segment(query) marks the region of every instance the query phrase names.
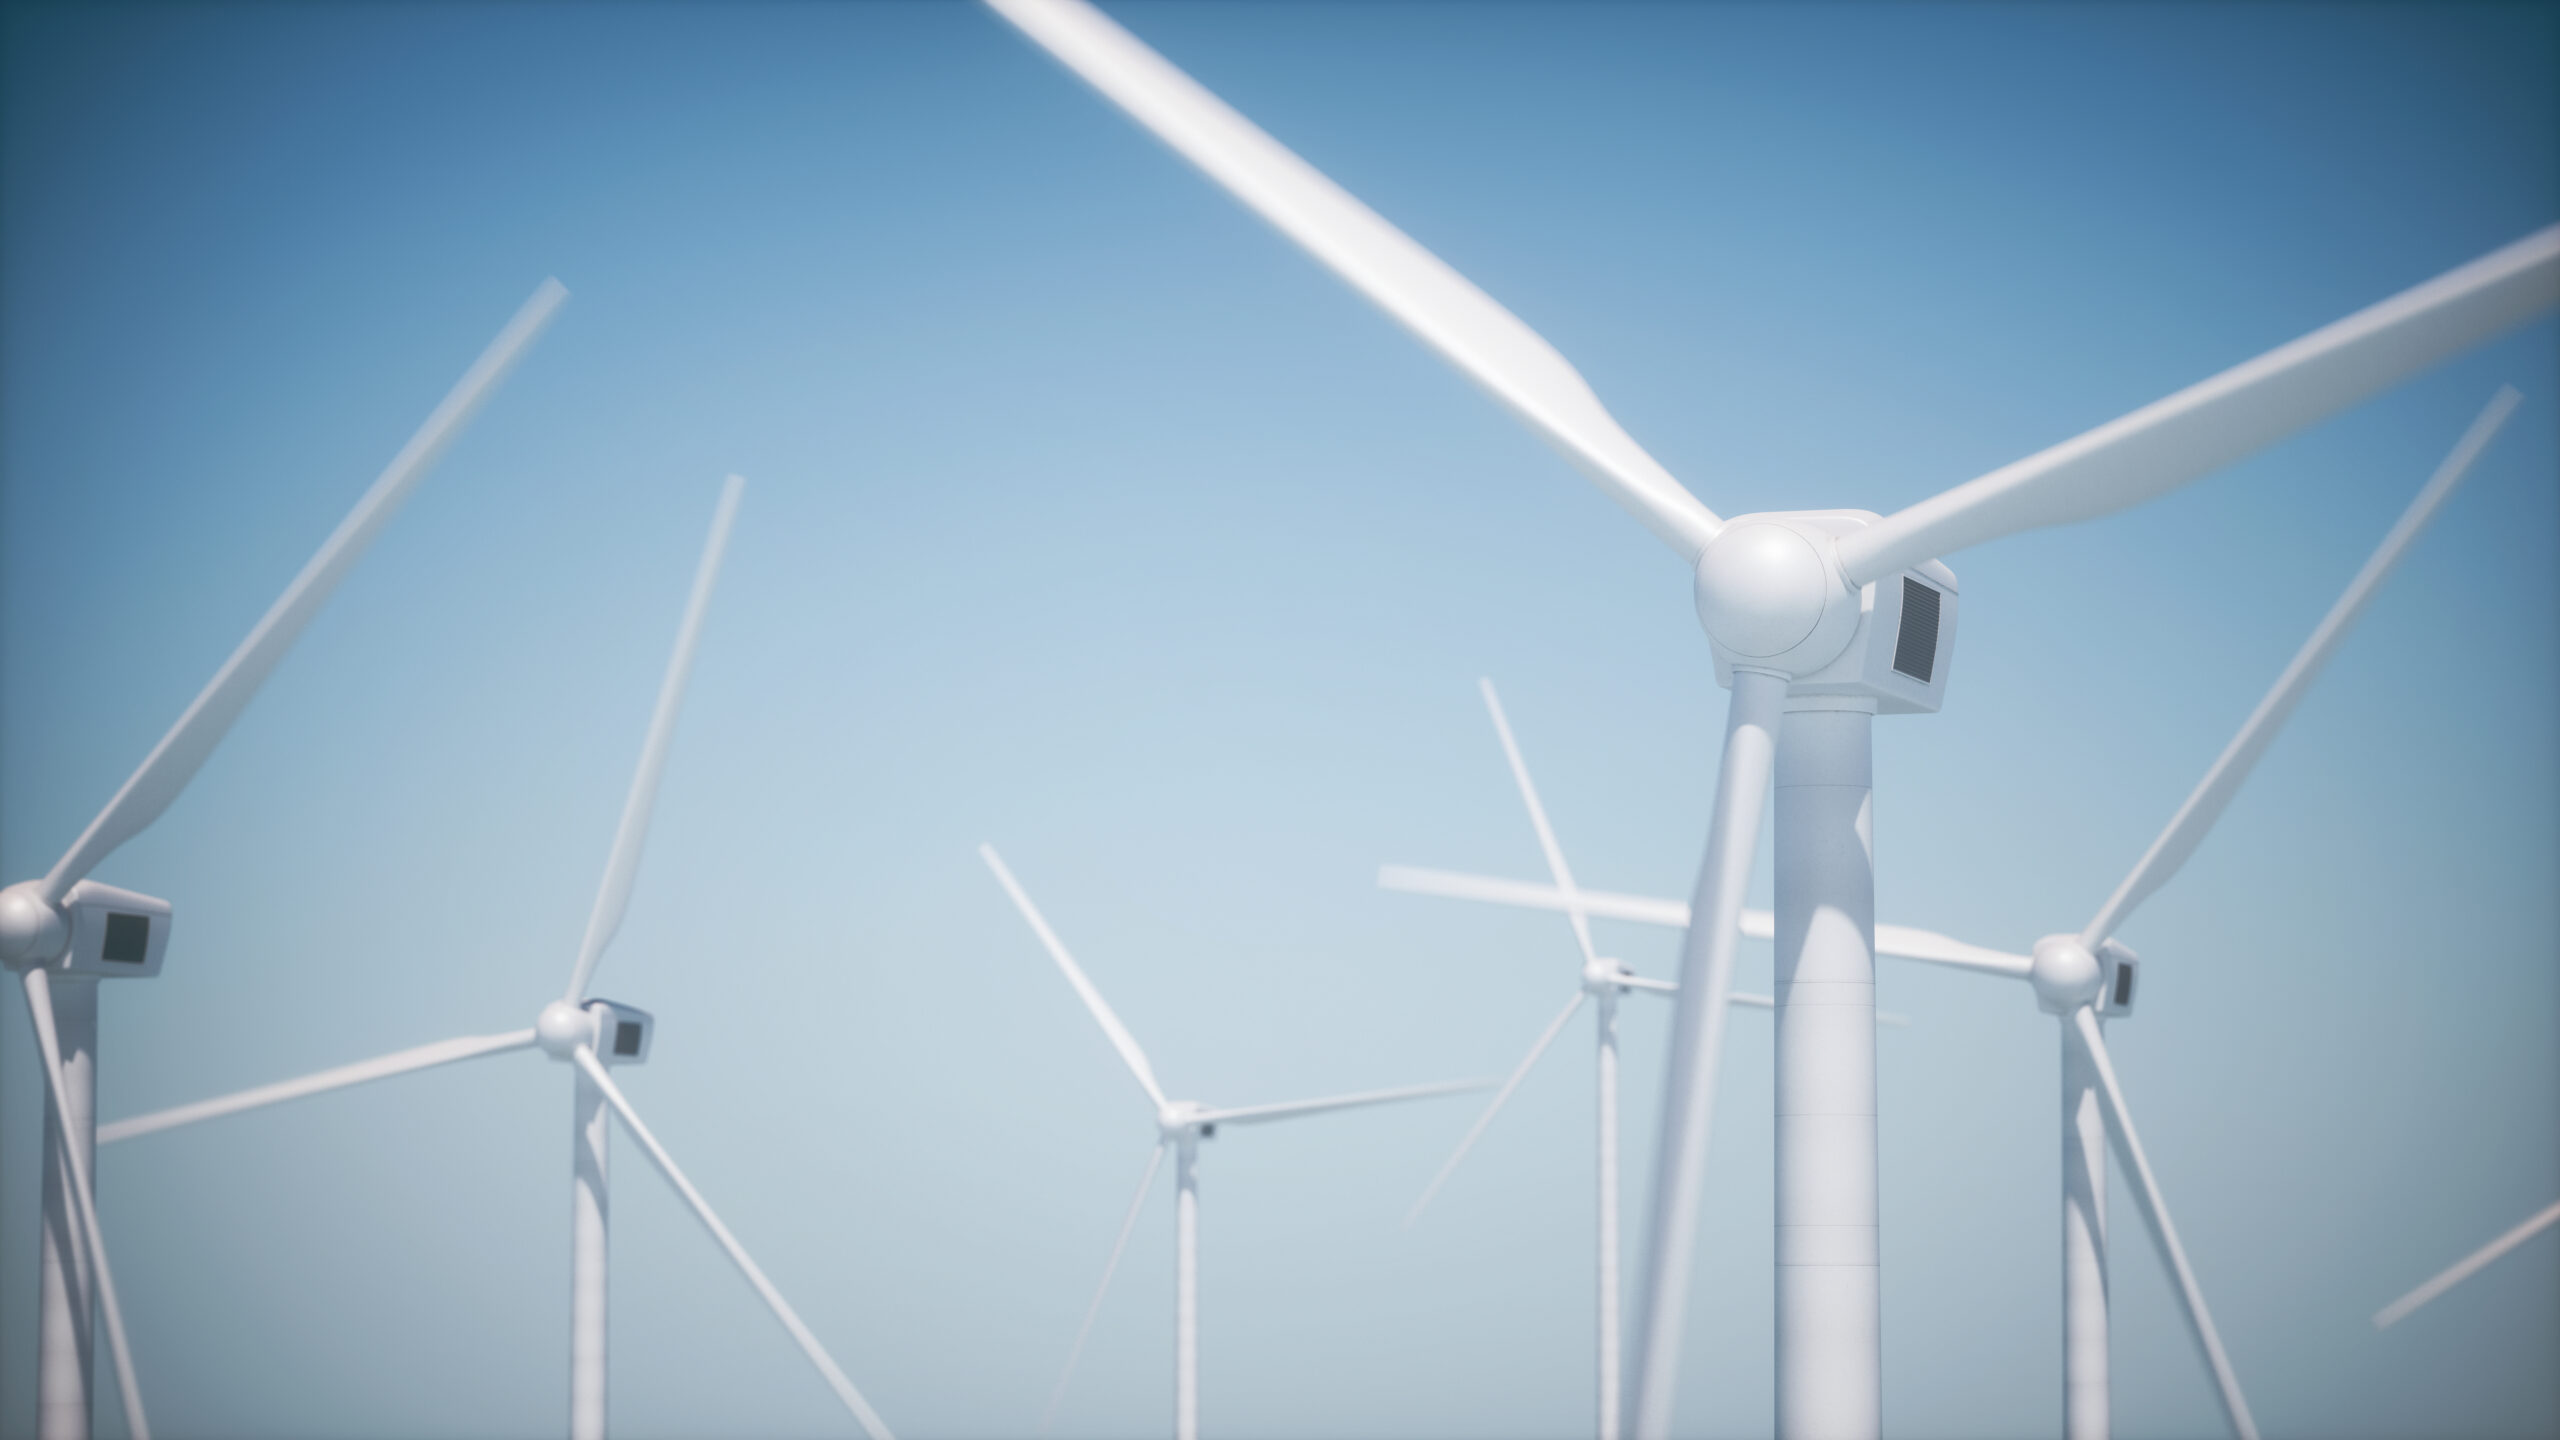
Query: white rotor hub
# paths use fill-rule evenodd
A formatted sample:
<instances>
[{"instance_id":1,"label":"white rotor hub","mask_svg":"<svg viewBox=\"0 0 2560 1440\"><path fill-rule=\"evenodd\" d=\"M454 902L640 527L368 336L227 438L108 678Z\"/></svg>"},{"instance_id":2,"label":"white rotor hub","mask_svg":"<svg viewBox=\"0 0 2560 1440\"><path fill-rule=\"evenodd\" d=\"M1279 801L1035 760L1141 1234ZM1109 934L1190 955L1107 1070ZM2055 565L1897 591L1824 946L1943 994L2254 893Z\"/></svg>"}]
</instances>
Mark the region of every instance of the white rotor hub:
<instances>
[{"instance_id":1,"label":"white rotor hub","mask_svg":"<svg viewBox=\"0 0 2560 1440\"><path fill-rule=\"evenodd\" d=\"M2098 959L2073 933L2046 936L2033 946L2030 980L2042 1009L2055 1014L2065 1014L2096 1001L2104 991L2104 970Z\"/></svg>"},{"instance_id":2,"label":"white rotor hub","mask_svg":"<svg viewBox=\"0 0 2560 1440\"><path fill-rule=\"evenodd\" d=\"M1160 1133L1165 1140L1180 1139L1184 1133L1201 1129L1198 1118L1209 1108L1197 1101L1169 1101L1158 1110L1157 1119Z\"/></svg>"},{"instance_id":3,"label":"white rotor hub","mask_svg":"<svg viewBox=\"0 0 2560 1440\"><path fill-rule=\"evenodd\" d=\"M1836 562L1835 515L1742 516L1726 525L1701 555L1694 576L1695 609L1725 661L1793 676L1809 675L1839 656L1859 627L1860 594L1840 576Z\"/></svg>"},{"instance_id":4,"label":"white rotor hub","mask_svg":"<svg viewBox=\"0 0 2560 1440\"><path fill-rule=\"evenodd\" d=\"M1633 972L1620 962L1603 957L1585 961L1582 970L1582 983L1585 990L1596 995L1624 989L1623 980Z\"/></svg>"},{"instance_id":5,"label":"white rotor hub","mask_svg":"<svg viewBox=\"0 0 2560 1440\"><path fill-rule=\"evenodd\" d=\"M0 964L17 971L51 962L69 949L69 924L62 912L41 899L41 881L25 881L0 890Z\"/></svg>"},{"instance_id":6,"label":"white rotor hub","mask_svg":"<svg viewBox=\"0 0 2560 1440\"><path fill-rule=\"evenodd\" d=\"M598 1039L598 1020L587 1008L560 998L547 1004L539 1014L535 1028L539 1046L554 1059L568 1060L580 1045L596 1048Z\"/></svg>"}]
</instances>

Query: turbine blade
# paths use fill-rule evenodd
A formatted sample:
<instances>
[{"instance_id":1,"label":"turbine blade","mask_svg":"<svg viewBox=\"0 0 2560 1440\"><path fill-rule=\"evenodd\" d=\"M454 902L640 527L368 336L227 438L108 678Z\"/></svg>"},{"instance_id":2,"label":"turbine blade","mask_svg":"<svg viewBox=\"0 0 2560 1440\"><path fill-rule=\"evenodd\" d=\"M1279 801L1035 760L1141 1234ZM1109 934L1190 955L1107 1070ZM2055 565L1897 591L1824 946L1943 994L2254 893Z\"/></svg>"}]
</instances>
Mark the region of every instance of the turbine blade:
<instances>
[{"instance_id":1,"label":"turbine blade","mask_svg":"<svg viewBox=\"0 0 2560 1440\"><path fill-rule=\"evenodd\" d=\"M1463 277L1083 0L989 0L993 9L1485 389L1587 474L1603 491L1693 564L1720 526L1717 518L1620 427L1578 372L1538 334Z\"/></svg>"},{"instance_id":2,"label":"turbine blade","mask_svg":"<svg viewBox=\"0 0 2560 1440\"><path fill-rule=\"evenodd\" d=\"M1296 1118L1309 1115L1440 1096L1490 1088L1495 1082L1488 1079L1457 1080L1292 1102L1205 1111L1194 1117L1203 1124L1244 1124Z\"/></svg>"},{"instance_id":3,"label":"turbine blade","mask_svg":"<svg viewBox=\"0 0 2560 1440\"><path fill-rule=\"evenodd\" d=\"M2147 853L2082 932L2082 943L2092 949L2113 934L2136 907L2175 875L2217 821L2388 574L2468 472L2522 397L2511 387L2502 387L2476 418L2365 563Z\"/></svg>"},{"instance_id":4,"label":"turbine blade","mask_svg":"<svg viewBox=\"0 0 2560 1440\"><path fill-rule=\"evenodd\" d=\"M2377 1330L2388 1328L2541 1232L2560 1222L2560 1203L2555 1203L2377 1312L2372 1322Z\"/></svg>"},{"instance_id":5,"label":"turbine blade","mask_svg":"<svg viewBox=\"0 0 2560 1440\"><path fill-rule=\"evenodd\" d=\"M1676 995L1679 988L1676 982L1656 980L1627 973L1621 973L1618 984L1625 989L1663 995ZM1735 1003L1751 1003L1755 999L1766 1001L1766 997L1748 997L1736 991L1730 998Z\"/></svg>"},{"instance_id":6,"label":"turbine blade","mask_svg":"<svg viewBox=\"0 0 2560 1440\"><path fill-rule=\"evenodd\" d=\"M412 1072L532 1047L537 1041L536 1032L529 1028L502 1034L460 1037L417 1047L292 1079L120 1120L98 1127L97 1144L107 1145L145 1135Z\"/></svg>"},{"instance_id":7,"label":"turbine blade","mask_svg":"<svg viewBox=\"0 0 2560 1440\"><path fill-rule=\"evenodd\" d=\"M50 1099L75 1199L78 1220L89 1259L129 1431L136 1440L149 1440L149 1430L118 1298L97 1214L89 1163L74 1135L78 1132L65 1100L62 1060L51 1001L49 972L39 965L23 972L23 984Z\"/></svg>"},{"instance_id":8,"label":"turbine blade","mask_svg":"<svg viewBox=\"0 0 2560 1440\"><path fill-rule=\"evenodd\" d=\"M2178 1289L2189 1329L2208 1365L2228 1421L2239 1440L2257 1440L2258 1433L2186 1255L2176 1233L2161 1188L2140 1145L2097 1018L2090 1007L2081 1006L2065 1022L2091 1063L2109 1119L2109 1134L2118 1157L2132 1181L2131 1191L2153 1240Z\"/></svg>"},{"instance_id":9,"label":"turbine blade","mask_svg":"<svg viewBox=\"0 0 2560 1440\"><path fill-rule=\"evenodd\" d=\"M1047 1433L1063 1400L1086 1343L1158 1170L1166 1147L1160 1139L1156 1145L1118 1231L1104 1273L1079 1326L1069 1356L1044 1410L1040 1433Z\"/></svg>"},{"instance_id":10,"label":"turbine blade","mask_svg":"<svg viewBox=\"0 0 2560 1440\"><path fill-rule=\"evenodd\" d=\"M979 853L1097 1021L1116 1050L1159 1111L1169 1103L1140 1047L1047 923L990 843L981 843Z\"/></svg>"},{"instance_id":11,"label":"turbine blade","mask_svg":"<svg viewBox=\"0 0 2560 1440\"><path fill-rule=\"evenodd\" d=\"M1490 678L1480 678L1479 687L1561 899L1585 964L1597 965L1597 955L1592 941L1586 913L1559 844L1553 832Z\"/></svg>"},{"instance_id":12,"label":"turbine blade","mask_svg":"<svg viewBox=\"0 0 2560 1440\"><path fill-rule=\"evenodd\" d=\"M2031 957L2009 954L1969 944L1935 932L1896 925L1878 924L1875 928L1875 954L1885 956L2024 979L2032 972Z\"/></svg>"},{"instance_id":13,"label":"turbine blade","mask_svg":"<svg viewBox=\"0 0 2560 1440\"><path fill-rule=\"evenodd\" d=\"M596 966L623 919L645 844L676 721L681 708L703 620L719 573L745 482L734 473L725 480L657 701L600 888L595 899L566 994L571 1003L583 1001Z\"/></svg>"},{"instance_id":14,"label":"turbine blade","mask_svg":"<svg viewBox=\"0 0 2560 1440\"><path fill-rule=\"evenodd\" d=\"M573 1052L573 1060L602 1093L635 1140L775 1315L871 1440L891 1440L890 1432L854 1385L678 1167L670 1154L648 1129L590 1048L582 1045Z\"/></svg>"},{"instance_id":15,"label":"turbine blade","mask_svg":"<svg viewBox=\"0 0 2560 1440\"><path fill-rule=\"evenodd\" d=\"M1629 1386L1637 1440L1666 1440L1669 1430L1721 1050L1742 913L1773 765L1775 739L1786 691L1784 679L1736 668L1709 831L1684 940L1671 1061L1665 1076L1665 1100L1658 1142L1654 1199L1638 1286Z\"/></svg>"},{"instance_id":16,"label":"turbine blade","mask_svg":"<svg viewBox=\"0 0 2560 1440\"><path fill-rule=\"evenodd\" d=\"M1378 882L1380 889L1567 913L1567 897L1556 886L1465 873L1390 864L1380 867ZM1973 945L1934 931L1882 923L1876 926L1876 955L2025 978L2033 966L2030 958ZM1686 928L1690 909L1683 901L1577 888L1574 896L1590 916L1672 928ZM1774 916L1766 910L1742 909L1738 927L1744 938L1766 940L1774 937Z\"/></svg>"},{"instance_id":17,"label":"turbine blade","mask_svg":"<svg viewBox=\"0 0 2560 1440\"><path fill-rule=\"evenodd\" d=\"M1904 509L1840 541L1837 554L1851 585L1873 582L1925 561L2020 531L2093 518L2162 495L2343 409L2560 303L2560 225L2545 229L2086 433Z\"/></svg>"},{"instance_id":18,"label":"turbine blade","mask_svg":"<svg viewBox=\"0 0 2560 1440\"><path fill-rule=\"evenodd\" d=\"M1389 864L1381 867L1377 881L1381 889L1566 913L1572 913L1565 893L1551 885L1432 869ZM1689 916L1685 902L1578 888L1575 897L1587 915L1672 928L1685 928Z\"/></svg>"},{"instance_id":19,"label":"turbine blade","mask_svg":"<svg viewBox=\"0 0 2560 1440\"><path fill-rule=\"evenodd\" d=\"M153 823L185 788L314 615L415 486L433 466L480 405L546 325L567 294L557 281L545 280L442 401L131 776L44 878L40 894L52 906L111 852Z\"/></svg>"},{"instance_id":20,"label":"turbine blade","mask_svg":"<svg viewBox=\"0 0 2560 1440\"><path fill-rule=\"evenodd\" d=\"M1588 992L1577 987L1571 1000L1542 1030L1527 1053L1502 1084L1495 1096L1467 1131L1458 1146L1431 1179L1403 1220L1408 1227L1416 1220L1544 1054L1561 1031L1588 998Z\"/></svg>"}]
</instances>

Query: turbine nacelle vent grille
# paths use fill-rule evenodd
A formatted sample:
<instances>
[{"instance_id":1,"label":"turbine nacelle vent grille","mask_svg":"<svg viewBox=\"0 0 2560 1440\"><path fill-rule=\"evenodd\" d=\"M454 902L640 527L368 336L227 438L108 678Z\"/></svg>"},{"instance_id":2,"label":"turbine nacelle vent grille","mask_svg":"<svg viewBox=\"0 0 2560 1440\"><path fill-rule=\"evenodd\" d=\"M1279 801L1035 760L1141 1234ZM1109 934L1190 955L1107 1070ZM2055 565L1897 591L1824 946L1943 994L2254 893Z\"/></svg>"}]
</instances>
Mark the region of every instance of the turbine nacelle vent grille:
<instances>
[{"instance_id":1,"label":"turbine nacelle vent grille","mask_svg":"<svg viewBox=\"0 0 2560 1440\"><path fill-rule=\"evenodd\" d=\"M1893 669L1926 685L1931 682L1935 669L1941 610L1941 593L1908 574L1902 577L1902 614L1892 664Z\"/></svg>"}]
</instances>

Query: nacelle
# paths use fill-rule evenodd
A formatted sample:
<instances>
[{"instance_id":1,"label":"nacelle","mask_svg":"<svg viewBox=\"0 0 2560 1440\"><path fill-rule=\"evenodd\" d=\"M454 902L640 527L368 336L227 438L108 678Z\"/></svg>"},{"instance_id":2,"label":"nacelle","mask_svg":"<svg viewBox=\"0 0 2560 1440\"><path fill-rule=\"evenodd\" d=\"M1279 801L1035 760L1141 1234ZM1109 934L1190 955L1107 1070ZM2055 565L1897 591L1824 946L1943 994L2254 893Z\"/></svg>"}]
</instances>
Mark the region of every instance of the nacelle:
<instances>
[{"instance_id":1,"label":"nacelle","mask_svg":"<svg viewBox=\"0 0 2560 1440\"><path fill-rule=\"evenodd\" d=\"M2098 1002L2099 1015L2109 1018L2127 1017L2133 1009L2138 957L2129 947L2111 939L2102 943L2097 952L2102 971L2103 987Z\"/></svg>"},{"instance_id":2,"label":"nacelle","mask_svg":"<svg viewBox=\"0 0 2560 1440\"><path fill-rule=\"evenodd\" d=\"M172 907L167 901L85 879L72 887L60 908L69 916L69 944L57 967L64 974L97 977L149 978L160 972L170 930Z\"/></svg>"},{"instance_id":3,"label":"nacelle","mask_svg":"<svg viewBox=\"0 0 2560 1440\"><path fill-rule=\"evenodd\" d=\"M609 999L590 999L585 1008L596 1021L595 1049L599 1057L611 1066L645 1063L654 1033L654 1019L648 1012Z\"/></svg>"},{"instance_id":4,"label":"nacelle","mask_svg":"<svg viewBox=\"0 0 2560 1440\"><path fill-rule=\"evenodd\" d=\"M1730 688L1735 665L1785 674L1791 695L1830 695L1872 699L1878 713L1933 713L1941 708L1951 661L1957 609L1957 579L1947 566L1934 560L1850 592L1838 573L1834 543L1879 518L1866 511L1817 511L1735 517L1701 560L1697 580L1699 615L1711 639L1718 682Z\"/></svg>"}]
</instances>

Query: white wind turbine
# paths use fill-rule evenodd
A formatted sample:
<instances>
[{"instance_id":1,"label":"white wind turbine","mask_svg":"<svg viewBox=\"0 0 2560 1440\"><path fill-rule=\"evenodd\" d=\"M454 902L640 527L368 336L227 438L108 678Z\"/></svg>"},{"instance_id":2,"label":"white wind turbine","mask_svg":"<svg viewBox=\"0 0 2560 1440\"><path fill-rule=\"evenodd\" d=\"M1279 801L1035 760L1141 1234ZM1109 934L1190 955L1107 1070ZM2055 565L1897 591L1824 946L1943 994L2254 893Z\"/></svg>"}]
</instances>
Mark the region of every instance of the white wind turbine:
<instances>
[{"instance_id":1,"label":"white wind turbine","mask_svg":"<svg viewBox=\"0 0 2560 1440\"><path fill-rule=\"evenodd\" d=\"M1872 1437L1882 1425L1873 1008L1872 717L1932 712L1941 707L1955 630L1956 578L1936 557L2024 530L2093 518L2166 494L2560 302L2560 226L2545 229L2170 396L1886 517L1862 510L1807 510L1720 519L1618 426L1579 373L1522 321L1083 0L987 0L1002 16L1480 384L1577 465L1689 565L1719 680L1733 690L1681 975L1628 1391L1637 1436L1657 1440L1668 1434L1732 961L1762 808L1776 790L1776 1411L1782 1436Z\"/></svg>"},{"instance_id":2,"label":"white wind turbine","mask_svg":"<svg viewBox=\"0 0 2560 1440\"><path fill-rule=\"evenodd\" d=\"M1176 1152L1176 1237L1177 1245L1175 1431L1178 1440L1195 1440L1198 1434L1197 1337L1198 1194L1195 1174L1199 1141L1215 1137L1218 1125L1256 1123L1487 1088L1491 1081L1448 1082L1257 1106L1213 1108L1197 1101L1168 1099L1136 1041L1055 934L991 844L981 844L979 854L1106 1035L1151 1102L1159 1137L1114 1243L1105 1271L1081 1324L1043 1420L1044 1431L1063 1395L1167 1147Z\"/></svg>"},{"instance_id":3,"label":"white wind turbine","mask_svg":"<svg viewBox=\"0 0 2560 1440\"><path fill-rule=\"evenodd\" d=\"M183 791L321 606L567 298L558 281L546 279L474 362L100 813L42 879L17 882L0 891L0 963L20 974L48 1094L42 1187L36 1432L42 1440L86 1440L93 1423L92 1306L103 1316L128 1427L141 1440L149 1434L95 1206L98 980L157 976L165 955L173 913L168 902L84 878L117 849L149 827Z\"/></svg>"},{"instance_id":4,"label":"white wind turbine","mask_svg":"<svg viewBox=\"0 0 2560 1440\"><path fill-rule=\"evenodd\" d=\"M2542 1232L2560 1224L2560 1202L2556 1202L2377 1312L2372 1319L2376 1330L2388 1328Z\"/></svg>"},{"instance_id":5,"label":"white wind turbine","mask_svg":"<svg viewBox=\"0 0 2560 1440\"><path fill-rule=\"evenodd\" d=\"M627 909L697 642L745 482L733 474L723 487L607 864L565 992L542 1008L533 1027L499 1034L459 1037L248 1090L113 1122L98 1131L99 1142L109 1143L465 1060L535 1048L573 1067L570 1434L573 1440L603 1440L607 1411L608 1106L750 1284L872 1440L889 1440L889 1433L870 1406L653 1135L608 1073L610 1066L645 1062L654 1033L654 1018L642 1010L588 994L593 974Z\"/></svg>"},{"instance_id":6,"label":"white wind turbine","mask_svg":"<svg viewBox=\"0 0 2560 1440\"><path fill-rule=\"evenodd\" d=\"M2105 1440L2112 1429L2105 1207L2107 1147L2112 1144L2129 1173L2130 1190L2180 1300L2181 1309L2234 1433L2253 1440L2257 1430L2138 1137L2103 1037L2104 1020L2131 1014L2138 959L2112 937L2138 904L2166 884L2198 848L2372 596L2506 421L2521 397L2503 387L2460 438L2133 871L2084 931L2043 937L2028 955L2009 954L1932 936L1904 957L2027 981L2061 1026L2064 1433L2069 1440ZM1549 888L1432 871L1438 893L1661 924L1686 925L1688 913L1674 901L1620 895L1596 906L1559 871L1559 884ZM2375 1317L2386 1326L2560 1216L2558 1205Z\"/></svg>"}]
</instances>

